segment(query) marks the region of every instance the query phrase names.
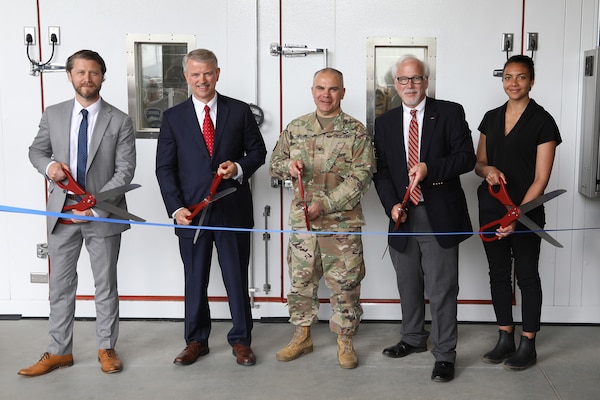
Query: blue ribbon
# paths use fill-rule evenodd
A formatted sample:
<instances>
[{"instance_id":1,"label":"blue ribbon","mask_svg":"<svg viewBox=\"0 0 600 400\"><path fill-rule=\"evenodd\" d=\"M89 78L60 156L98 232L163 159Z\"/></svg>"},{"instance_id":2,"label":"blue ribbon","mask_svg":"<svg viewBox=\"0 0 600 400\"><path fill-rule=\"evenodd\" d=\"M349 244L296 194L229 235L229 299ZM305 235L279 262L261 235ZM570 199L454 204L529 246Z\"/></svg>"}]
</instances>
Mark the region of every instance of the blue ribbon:
<instances>
[{"instance_id":1,"label":"blue ribbon","mask_svg":"<svg viewBox=\"0 0 600 400\"><path fill-rule=\"evenodd\" d=\"M132 221L119 219L82 216L76 216L77 219L98 222L161 227L199 230L197 229L220 231L233 231L248 232L271 233L298 233L326 235L352 234L361 235L379 235L410 236L449 235L479 235L480 231L472 232L389 232L385 231L355 232L329 231L314 231L292 230L243 228L202 226L169 224L164 223ZM0 205L0 212L4 212L47 216L70 219L74 218L74 215L70 213L61 213L42 210L38 210ZM551 232L593 230L598 230L600 227L594 227L592 228L546 229L542 231ZM537 231L516 231L512 234L532 233Z\"/></svg>"}]
</instances>

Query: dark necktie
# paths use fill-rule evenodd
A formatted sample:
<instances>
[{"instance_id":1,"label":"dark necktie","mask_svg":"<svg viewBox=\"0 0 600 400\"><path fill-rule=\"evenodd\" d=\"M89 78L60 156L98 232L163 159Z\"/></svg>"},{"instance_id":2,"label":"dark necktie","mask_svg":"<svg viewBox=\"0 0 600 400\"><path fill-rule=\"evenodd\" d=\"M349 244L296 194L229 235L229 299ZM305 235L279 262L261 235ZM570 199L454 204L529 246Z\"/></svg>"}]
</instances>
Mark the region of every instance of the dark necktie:
<instances>
[{"instance_id":1,"label":"dark necktie","mask_svg":"<svg viewBox=\"0 0 600 400\"><path fill-rule=\"evenodd\" d=\"M87 140L88 123L87 118L88 112L85 108L81 112L82 116L82 120L79 129L78 139L77 162L77 181L80 186L85 190L85 178L88 154L88 138Z\"/></svg>"},{"instance_id":2,"label":"dark necktie","mask_svg":"<svg viewBox=\"0 0 600 400\"><path fill-rule=\"evenodd\" d=\"M204 138L211 159L213 155L214 143L214 138L215 132L213 123L210 117L210 109L207 104L204 109L205 113L203 124L202 131Z\"/></svg>"},{"instance_id":3,"label":"dark necktie","mask_svg":"<svg viewBox=\"0 0 600 400\"><path fill-rule=\"evenodd\" d=\"M412 117L410 122L409 129L409 151L408 168L410 169L419 162L419 148L418 123L416 117L416 112L418 111L414 109L410 111ZM410 196L411 202L416 206L419 202L421 197L421 190L418 184L411 193Z\"/></svg>"}]
</instances>

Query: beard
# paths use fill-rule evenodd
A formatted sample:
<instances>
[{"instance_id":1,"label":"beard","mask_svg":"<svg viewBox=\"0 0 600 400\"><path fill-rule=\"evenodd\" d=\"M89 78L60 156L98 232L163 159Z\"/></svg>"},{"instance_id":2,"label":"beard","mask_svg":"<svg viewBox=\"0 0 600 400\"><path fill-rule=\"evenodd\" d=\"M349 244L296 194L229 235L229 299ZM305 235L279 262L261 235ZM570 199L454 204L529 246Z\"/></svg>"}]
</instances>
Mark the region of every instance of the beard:
<instances>
[{"instance_id":1,"label":"beard","mask_svg":"<svg viewBox=\"0 0 600 400\"><path fill-rule=\"evenodd\" d=\"M422 97L420 92L416 90L406 90L400 96L403 101L403 102L408 108L412 108L416 107L423 99L424 97L423 95Z\"/></svg>"},{"instance_id":2,"label":"beard","mask_svg":"<svg viewBox=\"0 0 600 400\"><path fill-rule=\"evenodd\" d=\"M75 90L77 94L81 97L86 100L93 100L99 97L101 86L97 86L81 85L78 87L74 87Z\"/></svg>"}]
</instances>

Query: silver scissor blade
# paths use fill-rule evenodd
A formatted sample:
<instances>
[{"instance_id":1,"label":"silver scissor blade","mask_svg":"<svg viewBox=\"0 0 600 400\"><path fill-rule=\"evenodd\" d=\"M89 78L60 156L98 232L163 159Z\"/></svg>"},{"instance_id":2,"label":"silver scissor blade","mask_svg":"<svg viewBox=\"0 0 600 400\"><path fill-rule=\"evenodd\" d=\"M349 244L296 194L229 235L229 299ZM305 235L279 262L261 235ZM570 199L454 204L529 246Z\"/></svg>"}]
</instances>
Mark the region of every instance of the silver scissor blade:
<instances>
[{"instance_id":1,"label":"silver scissor blade","mask_svg":"<svg viewBox=\"0 0 600 400\"><path fill-rule=\"evenodd\" d=\"M103 201L122 195L131 190L141 187L141 184L128 184L123 186L107 190L94 195L97 201Z\"/></svg>"},{"instance_id":2,"label":"silver scissor blade","mask_svg":"<svg viewBox=\"0 0 600 400\"><path fill-rule=\"evenodd\" d=\"M562 244L560 243L545 231L529 218L523 214L521 214L518 219L522 223L526 226L532 231L539 236L551 244L557 247L562 248Z\"/></svg>"},{"instance_id":3,"label":"silver scissor blade","mask_svg":"<svg viewBox=\"0 0 600 400\"><path fill-rule=\"evenodd\" d=\"M210 203L211 203L234 192L238 189L235 187L230 187L213 195L213 196L209 202Z\"/></svg>"},{"instance_id":4,"label":"silver scissor blade","mask_svg":"<svg viewBox=\"0 0 600 400\"><path fill-rule=\"evenodd\" d=\"M567 191L563 189L558 189L560 190L555 190L544 194L533 200L520 206L519 207L521 213L525 213L530 211L548 201L566 192Z\"/></svg>"},{"instance_id":5,"label":"silver scissor blade","mask_svg":"<svg viewBox=\"0 0 600 400\"><path fill-rule=\"evenodd\" d=\"M198 227L202 226L204 220L207 213L208 207L210 206L210 202L203 210L200 216L198 223ZM195 234L193 240L193 244L196 244L198 238L200 233L200 229L195 230Z\"/></svg>"},{"instance_id":6,"label":"silver scissor blade","mask_svg":"<svg viewBox=\"0 0 600 400\"><path fill-rule=\"evenodd\" d=\"M232 193L238 189L235 187L230 187L213 195L209 202L203 210L200 216L197 226L202 226L205 217L207 213L208 208L212 202L213 202ZM198 238L200 233L200 229L197 229L194 236L193 244L196 244Z\"/></svg>"},{"instance_id":7,"label":"silver scissor blade","mask_svg":"<svg viewBox=\"0 0 600 400\"><path fill-rule=\"evenodd\" d=\"M141 218L122 209L112 204L105 202L97 202L95 206L116 215L126 220L131 220L141 222L145 222L146 220Z\"/></svg>"}]
</instances>

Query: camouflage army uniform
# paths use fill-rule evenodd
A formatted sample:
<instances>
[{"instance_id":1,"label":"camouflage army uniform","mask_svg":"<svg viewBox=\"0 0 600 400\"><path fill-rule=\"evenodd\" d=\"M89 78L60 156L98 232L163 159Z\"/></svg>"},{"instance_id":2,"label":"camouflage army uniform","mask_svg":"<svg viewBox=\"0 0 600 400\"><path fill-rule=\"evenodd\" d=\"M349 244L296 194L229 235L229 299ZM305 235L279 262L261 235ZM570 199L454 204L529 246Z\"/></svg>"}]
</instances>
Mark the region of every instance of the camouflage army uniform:
<instances>
[{"instance_id":1,"label":"camouflage army uniform","mask_svg":"<svg viewBox=\"0 0 600 400\"><path fill-rule=\"evenodd\" d=\"M282 133L271 157L270 172L272 176L282 179L291 179L289 165L292 160L302 160L304 166L302 175L307 206L319 201L321 215L310 223L311 231L342 232L338 234L308 234L297 179L293 178L294 194L289 216L289 224L295 232L290 234L287 258L291 283L291 289L288 298L290 320L294 325L309 326L317 321L319 302L317 293L320 279L324 274L326 283L332 292L330 299L333 313L329 326L334 333L352 336L358 328L362 311L360 304L360 285L365 273L361 235L351 233L360 231L365 222L360 201L361 196L368 190L375 168L374 152L371 139L361 122L341 111L326 128L322 130L315 113L307 114L292 121Z\"/></svg>"}]
</instances>

